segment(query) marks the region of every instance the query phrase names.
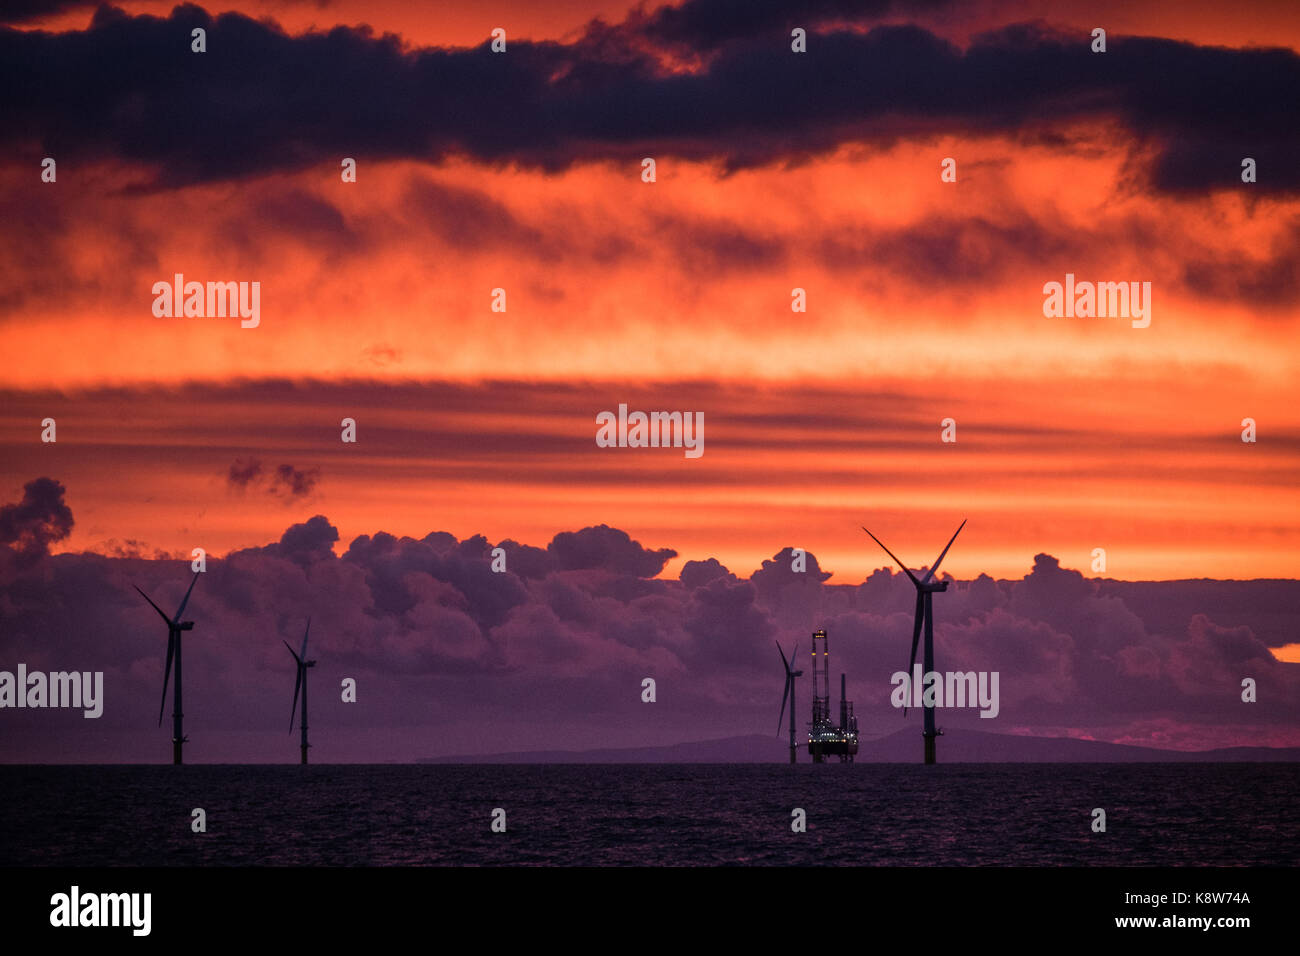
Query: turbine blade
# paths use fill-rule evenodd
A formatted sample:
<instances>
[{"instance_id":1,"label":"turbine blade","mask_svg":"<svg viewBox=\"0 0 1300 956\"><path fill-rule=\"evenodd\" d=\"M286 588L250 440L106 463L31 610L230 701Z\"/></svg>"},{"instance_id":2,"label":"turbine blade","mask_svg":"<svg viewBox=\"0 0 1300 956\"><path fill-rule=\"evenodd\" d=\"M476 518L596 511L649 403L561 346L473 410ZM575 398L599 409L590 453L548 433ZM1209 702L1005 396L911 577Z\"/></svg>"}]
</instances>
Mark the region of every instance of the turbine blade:
<instances>
[{"instance_id":1,"label":"turbine blade","mask_svg":"<svg viewBox=\"0 0 1300 956\"><path fill-rule=\"evenodd\" d=\"M168 682L174 654L176 635L174 631L169 630L169 634L164 675L164 684L162 692L162 699L160 705L159 726L161 726L165 706Z\"/></svg>"},{"instance_id":2,"label":"turbine blade","mask_svg":"<svg viewBox=\"0 0 1300 956\"><path fill-rule=\"evenodd\" d=\"M302 648L300 652L300 657L305 660L306 656L306 650L310 626L310 616L307 620L306 627L302 644Z\"/></svg>"},{"instance_id":3,"label":"turbine blade","mask_svg":"<svg viewBox=\"0 0 1300 956\"><path fill-rule=\"evenodd\" d=\"M778 642L774 642L778 648L778 652L780 653L786 673L789 674L790 670L790 667L785 655Z\"/></svg>"},{"instance_id":4,"label":"turbine blade","mask_svg":"<svg viewBox=\"0 0 1300 956\"><path fill-rule=\"evenodd\" d=\"M966 523L965 518L959 527L943 550L934 564L928 571L922 580L922 583L928 582L937 571L939 566L946 555L952 544Z\"/></svg>"},{"instance_id":5,"label":"turbine blade","mask_svg":"<svg viewBox=\"0 0 1300 956\"><path fill-rule=\"evenodd\" d=\"M919 586L920 582L901 560L895 555L877 538L867 529L863 525L863 530L871 536L876 543L899 565L915 585Z\"/></svg>"},{"instance_id":6,"label":"turbine blade","mask_svg":"<svg viewBox=\"0 0 1300 956\"><path fill-rule=\"evenodd\" d=\"M183 600L176 614L175 620L179 622L190 597L190 595L198 579L200 572L194 572L191 583Z\"/></svg>"},{"instance_id":7,"label":"turbine blade","mask_svg":"<svg viewBox=\"0 0 1300 956\"><path fill-rule=\"evenodd\" d=\"M170 626L171 620L156 603L151 600L145 592L137 586L132 585L160 615Z\"/></svg>"},{"instance_id":8,"label":"turbine blade","mask_svg":"<svg viewBox=\"0 0 1300 956\"><path fill-rule=\"evenodd\" d=\"M296 672L296 677L293 704L291 711L290 733L292 734L294 717L296 712L298 696L303 677L303 668L299 666Z\"/></svg>"},{"instance_id":9,"label":"turbine blade","mask_svg":"<svg viewBox=\"0 0 1300 956\"><path fill-rule=\"evenodd\" d=\"M909 692L907 700L911 700L911 682L913 678L915 662L919 639L921 633L925 606L923 592L918 591L915 615L914 628L911 647L911 657L908 670ZM902 713L906 717L907 707L906 700Z\"/></svg>"},{"instance_id":10,"label":"turbine blade","mask_svg":"<svg viewBox=\"0 0 1300 956\"><path fill-rule=\"evenodd\" d=\"M785 689L782 702L780 715L778 721L777 735L779 736L781 727L784 717L784 711L787 699L789 695L791 679L788 675L785 684ZM793 720L793 712L792 717Z\"/></svg>"},{"instance_id":11,"label":"turbine blade","mask_svg":"<svg viewBox=\"0 0 1300 956\"><path fill-rule=\"evenodd\" d=\"M297 653L293 651L291 646L287 644L287 642L282 639L282 643L284 643L286 647L294 658L297 663L301 666L302 660Z\"/></svg>"}]
</instances>

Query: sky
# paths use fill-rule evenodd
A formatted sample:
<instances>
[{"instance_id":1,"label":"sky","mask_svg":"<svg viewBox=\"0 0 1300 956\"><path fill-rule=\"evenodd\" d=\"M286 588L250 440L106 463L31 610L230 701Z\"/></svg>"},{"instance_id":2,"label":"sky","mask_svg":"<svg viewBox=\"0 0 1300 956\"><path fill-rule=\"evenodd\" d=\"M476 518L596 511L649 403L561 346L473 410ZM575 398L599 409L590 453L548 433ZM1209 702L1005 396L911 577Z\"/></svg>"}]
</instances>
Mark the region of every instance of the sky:
<instances>
[{"instance_id":1,"label":"sky","mask_svg":"<svg viewBox=\"0 0 1300 956\"><path fill-rule=\"evenodd\" d=\"M1295 587L1300 570L1298 359L1300 352L1300 13L1293 4L808 1L365 3L346 0L189 5L22 0L0 14L0 82L16 93L0 106L0 568L0 669L19 660L111 668L114 706L95 735L6 735L2 759L154 759L166 732L140 738L161 681L162 643L132 581L179 600L192 548L204 548L212 571L195 600L214 639L195 694L256 696L241 716L214 720L199 759L273 759L284 743L254 729L284 684L282 644L317 605L342 601L319 628L323 669L349 665L383 689L384 702L335 711L333 759L405 759L491 747L495 726L536 747L636 745L748 732L767 721L774 648L835 620L832 642L865 677L859 708L892 726L887 678L907 649L908 582L860 529L864 523L914 566L930 562L963 518L968 522L942 569L983 597L939 602L937 639L950 657L1020 675L996 729L1182 747L1300 743ZM704 450L599 447L596 415L620 408L702 414ZM185 280L259 283L260 319L156 315L154 284ZM1149 319L1044 314L1045 284L1149 282ZM787 592L761 585L796 547L814 556L823 579ZM639 699L640 670L680 687L670 716L648 724ZM491 573L490 550L504 542L538 567ZM1274 697L1239 701L1250 666L1266 675ZM65 715L4 713L0 720L35 729ZM1059 587L1062 609L1028 599ZM575 558L562 542L597 541Z\"/></svg>"}]
</instances>

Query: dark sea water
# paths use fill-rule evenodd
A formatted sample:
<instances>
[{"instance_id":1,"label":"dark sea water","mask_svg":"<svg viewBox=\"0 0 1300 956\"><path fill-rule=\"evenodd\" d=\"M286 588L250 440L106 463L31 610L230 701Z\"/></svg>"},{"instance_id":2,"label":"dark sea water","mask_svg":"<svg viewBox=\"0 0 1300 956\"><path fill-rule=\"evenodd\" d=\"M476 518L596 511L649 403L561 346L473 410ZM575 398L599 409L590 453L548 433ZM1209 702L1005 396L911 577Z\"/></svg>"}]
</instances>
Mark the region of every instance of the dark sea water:
<instances>
[{"instance_id":1,"label":"dark sea water","mask_svg":"<svg viewBox=\"0 0 1300 956\"><path fill-rule=\"evenodd\" d=\"M799 765L449 765L0 767L0 865L44 866L135 865L997 865L1062 866L1297 865L1300 861L1300 764L1235 764ZM807 833L791 833L791 811L798 806L807 812ZM490 832L492 810L505 808L507 833ZM191 832L191 810L206 810L207 833ZM1106 809L1107 832L1090 830L1094 807Z\"/></svg>"}]
</instances>

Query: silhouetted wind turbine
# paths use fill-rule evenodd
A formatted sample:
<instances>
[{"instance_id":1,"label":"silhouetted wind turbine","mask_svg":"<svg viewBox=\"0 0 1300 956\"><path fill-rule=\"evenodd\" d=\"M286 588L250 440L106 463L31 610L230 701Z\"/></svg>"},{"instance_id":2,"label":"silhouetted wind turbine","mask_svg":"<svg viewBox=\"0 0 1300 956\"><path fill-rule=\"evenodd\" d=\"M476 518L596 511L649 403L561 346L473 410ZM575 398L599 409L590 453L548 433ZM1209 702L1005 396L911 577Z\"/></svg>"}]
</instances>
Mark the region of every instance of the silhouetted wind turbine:
<instances>
[{"instance_id":1,"label":"silhouetted wind turbine","mask_svg":"<svg viewBox=\"0 0 1300 956\"><path fill-rule=\"evenodd\" d=\"M133 585L136 589L168 624L168 643L159 721L160 727L165 706L167 685L174 659L175 674L173 720L173 764L182 765L182 748L187 739L183 734L182 681L182 650L181 631L193 630L194 622L180 620L200 572L195 572L188 590L175 615L172 619L137 586Z\"/></svg>"},{"instance_id":2,"label":"silhouetted wind turbine","mask_svg":"<svg viewBox=\"0 0 1300 956\"><path fill-rule=\"evenodd\" d=\"M307 753L309 748L308 737L307 708L307 668L315 666L317 661L306 659L306 650L310 626L310 618L308 618L300 653L295 653L285 640L284 644L296 661L296 675L293 706L291 708L290 733L292 733L294 712L297 708L299 688L302 693L302 704L300 725L301 733L301 764L306 765L308 761Z\"/></svg>"},{"instance_id":3,"label":"silhouetted wind turbine","mask_svg":"<svg viewBox=\"0 0 1300 956\"><path fill-rule=\"evenodd\" d=\"M908 676L909 698L915 687L924 685L916 681L915 660L918 642L923 626L925 636L922 681L925 675L934 671L932 593L946 591L949 582L932 580L946 554L965 524L965 519L961 524L932 566L920 580L877 538L867 528L863 528L902 569L916 587L917 597ZM924 719L924 764L935 764L935 737L942 733L935 729L934 710L932 705L923 707Z\"/></svg>"},{"instance_id":4,"label":"silhouetted wind turbine","mask_svg":"<svg viewBox=\"0 0 1300 956\"><path fill-rule=\"evenodd\" d=\"M792 670L790 665L777 641L778 650L781 655L786 677L781 712L778 721L777 733L779 737L787 696L790 702L791 716L789 723L790 745L790 764L796 763L797 747L795 737L796 731L795 678L803 675L801 670ZM797 659L797 643L795 644L791 659Z\"/></svg>"}]
</instances>

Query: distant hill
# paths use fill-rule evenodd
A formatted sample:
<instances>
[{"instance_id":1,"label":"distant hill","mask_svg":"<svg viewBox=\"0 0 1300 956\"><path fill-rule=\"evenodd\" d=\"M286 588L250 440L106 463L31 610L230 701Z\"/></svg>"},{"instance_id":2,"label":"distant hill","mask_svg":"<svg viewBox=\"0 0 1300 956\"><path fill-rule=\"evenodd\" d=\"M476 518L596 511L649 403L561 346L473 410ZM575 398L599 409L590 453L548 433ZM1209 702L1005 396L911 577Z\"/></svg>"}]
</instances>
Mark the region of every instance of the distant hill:
<instances>
[{"instance_id":1,"label":"distant hill","mask_svg":"<svg viewBox=\"0 0 1300 956\"><path fill-rule=\"evenodd\" d=\"M1188 752L1076 739L1020 736L956 729L945 732L938 742L938 756L941 763L1224 762L1300 762L1300 748L1240 747ZM758 734L654 747L614 748L579 751L544 751L424 758L419 763L528 764L539 763L784 763L788 758L788 741ZM921 763L922 742L919 730L904 730L883 738L862 742L856 760L861 763ZM799 763L810 762L805 748L799 753Z\"/></svg>"}]
</instances>

